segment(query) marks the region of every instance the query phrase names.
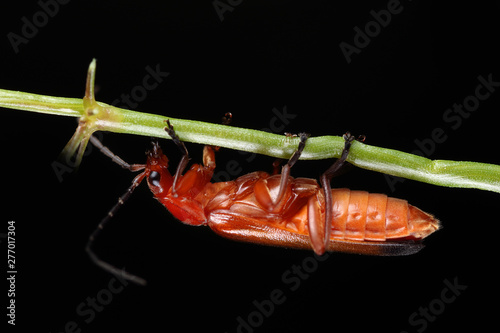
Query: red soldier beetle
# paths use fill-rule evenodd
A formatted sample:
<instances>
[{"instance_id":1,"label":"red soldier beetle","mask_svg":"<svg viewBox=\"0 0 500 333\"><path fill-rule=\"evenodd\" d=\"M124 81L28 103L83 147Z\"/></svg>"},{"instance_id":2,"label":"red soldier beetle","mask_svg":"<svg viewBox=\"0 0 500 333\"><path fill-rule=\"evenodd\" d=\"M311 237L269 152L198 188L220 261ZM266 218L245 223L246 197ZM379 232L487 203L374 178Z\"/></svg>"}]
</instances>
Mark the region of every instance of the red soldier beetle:
<instances>
[{"instance_id":1,"label":"red soldier beetle","mask_svg":"<svg viewBox=\"0 0 500 333\"><path fill-rule=\"evenodd\" d=\"M189 170L183 174L189 160L189 154L184 144L176 134L168 119L165 129L182 153L182 157L173 177L168 170L168 158L163 153L158 143L154 141L152 149L147 152L147 163L143 165L129 165L106 148L96 139L92 139L93 144L120 166L131 171L144 171L135 177L130 187L90 236L86 248L91 258L97 265L114 274L120 274L124 277L140 284L146 284L143 279L118 269L98 258L92 250L93 241L110 219L145 177L149 187L155 197L181 222L191 225L207 225L220 236L235 240L259 244L312 250L319 255L329 251L388 256L407 255L418 252L423 246L420 241L441 227L439 221L433 216L409 204L405 200L388 197L384 195L346 189L331 189L331 180L346 162L354 137L348 133L344 134L345 145L341 155L320 177L321 188L315 179L290 177L290 170L300 157L309 135L304 133L299 134L300 141L297 149L283 167L280 174L270 174L259 171L244 175L232 181L210 183L216 165L214 147L205 145L203 153L203 165L193 164Z\"/></svg>"}]
</instances>

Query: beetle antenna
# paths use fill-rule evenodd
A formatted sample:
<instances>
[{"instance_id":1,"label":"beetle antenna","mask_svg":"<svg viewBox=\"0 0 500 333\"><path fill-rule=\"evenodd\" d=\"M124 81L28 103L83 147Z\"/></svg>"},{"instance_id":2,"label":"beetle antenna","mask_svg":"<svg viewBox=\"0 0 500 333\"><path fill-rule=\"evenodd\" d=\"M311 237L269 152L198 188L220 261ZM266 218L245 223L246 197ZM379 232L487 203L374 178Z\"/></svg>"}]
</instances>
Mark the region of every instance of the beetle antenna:
<instances>
[{"instance_id":1,"label":"beetle antenna","mask_svg":"<svg viewBox=\"0 0 500 333\"><path fill-rule=\"evenodd\" d=\"M100 259L93 250L93 246L97 237L101 234L101 232L106 225L117 212L122 205L127 201L137 186L139 185L146 175L146 173L144 172L134 178L132 184L123 195L119 197L118 201L101 221L95 230L90 235L85 249L93 263L110 273L124 278L140 285L146 285L146 281L144 279L129 273L122 269L120 269ZM90 136L90 142L106 156L119 166L132 172L139 171L145 169L146 165L142 164L129 164L115 154L108 148L103 145L100 140L93 136Z\"/></svg>"},{"instance_id":2,"label":"beetle antenna","mask_svg":"<svg viewBox=\"0 0 500 333\"><path fill-rule=\"evenodd\" d=\"M116 267L100 259L93 250L93 246L97 237L100 235L103 229L109 222L119 209L129 198L137 186L139 185L146 175L146 173L144 172L134 178L132 184L123 195L119 197L118 201L103 219L89 237L87 244L85 249L93 263L110 273L116 276L120 276L139 285L145 286L147 284L146 280Z\"/></svg>"},{"instance_id":3,"label":"beetle antenna","mask_svg":"<svg viewBox=\"0 0 500 333\"><path fill-rule=\"evenodd\" d=\"M146 167L142 164L133 164L131 165L126 162L118 156L114 154L111 150L102 144L101 141L92 135L91 134L90 139L91 143L102 153L106 156L110 158L113 162L117 164L121 167L130 171L134 172L142 170Z\"/></svg>"}]
</instances>

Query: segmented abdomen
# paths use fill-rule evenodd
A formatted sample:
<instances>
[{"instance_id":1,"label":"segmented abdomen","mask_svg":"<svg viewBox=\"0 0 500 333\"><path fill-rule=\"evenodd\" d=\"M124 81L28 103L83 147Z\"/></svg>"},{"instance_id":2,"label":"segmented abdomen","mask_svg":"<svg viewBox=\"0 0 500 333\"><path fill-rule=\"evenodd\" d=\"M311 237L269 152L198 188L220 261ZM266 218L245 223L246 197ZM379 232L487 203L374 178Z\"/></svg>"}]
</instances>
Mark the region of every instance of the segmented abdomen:
<instances>
[{"instance_id":1,"label":"segmented abdomen","mask_svg":"<svg viewBox=\"0 0 500 333\"><path fill-rule=\"evenodd\" d=\"M363 191L352 191L348 189L332 189L333 205L332 238L337 239L344 239L356 241L384 241L388 239L399 239L403 238L422 239L439 228L439 222L430 214L426 213L411 205L405 200L389 197L383 194L370 193Z\"/></svg>"}]
</instances>

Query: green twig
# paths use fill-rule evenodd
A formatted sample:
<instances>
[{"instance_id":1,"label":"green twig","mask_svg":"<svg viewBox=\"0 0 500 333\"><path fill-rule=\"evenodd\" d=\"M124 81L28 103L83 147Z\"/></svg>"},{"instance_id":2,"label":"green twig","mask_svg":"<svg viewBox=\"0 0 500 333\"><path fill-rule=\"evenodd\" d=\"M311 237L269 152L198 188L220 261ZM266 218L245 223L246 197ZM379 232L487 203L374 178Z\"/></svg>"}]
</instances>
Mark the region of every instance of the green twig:
<instances>
[{"instance_id":1,"label":"green twig","mask_svg":"<svg viewBox=\"0 0 500 333\"><path fill-rule=\"evenodd\" d=\"M97 131L106 131L132 134L163 138L169 138L164 130L165 120L170 119L180 139L187 142L213 145L281 158L289 158L298 144L298 138L290 138L280 135L260 131L189 120L178 119L157 115L137 112L119 108L96 101L93 92L96 64L95 60L90 64L87 78L86 93L83 99L54 97L0 89L0 107L43 113L76 117L80 118L78 128L70 141L63 150L63 155L72 156L77 152L77 163L79 163L91 134ZM500 193L500 166L482 163L434 160L394 150L377 147L355 142L351 148L348 161L359 167L391 175L442 186L481 189ZM339 158L344 144L342 137L336 136L309 137L301 159L318 159Z\"/></svg>"}]
</instances>

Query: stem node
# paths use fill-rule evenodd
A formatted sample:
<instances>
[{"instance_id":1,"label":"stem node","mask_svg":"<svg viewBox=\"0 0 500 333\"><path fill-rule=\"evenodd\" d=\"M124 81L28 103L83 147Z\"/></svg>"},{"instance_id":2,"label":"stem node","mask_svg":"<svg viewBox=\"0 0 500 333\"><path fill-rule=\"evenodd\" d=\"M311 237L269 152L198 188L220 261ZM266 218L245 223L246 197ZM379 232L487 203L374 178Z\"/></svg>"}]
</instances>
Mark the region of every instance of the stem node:
<instances>
[{"instance_id":1,"label":"stem node","mask_svg":"<svg viewBox=\"0 0 500 333\"><path fill-rule=\"evenodd\" d=\"M105 128L108 121L119 122L120 118L114 107L106 105L101 105L96 101L94 92L96 65L96 59L93 59L88 69L85 94L83 101L83 113L79 120L78 126L74 134L61 153L60 158L68 160L76 154L75 164L77 168L80 165L85 149L92 134L96 131Z\"/></svg>"}]
</instances>

